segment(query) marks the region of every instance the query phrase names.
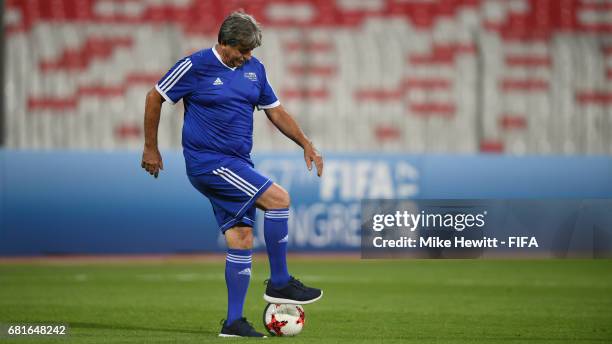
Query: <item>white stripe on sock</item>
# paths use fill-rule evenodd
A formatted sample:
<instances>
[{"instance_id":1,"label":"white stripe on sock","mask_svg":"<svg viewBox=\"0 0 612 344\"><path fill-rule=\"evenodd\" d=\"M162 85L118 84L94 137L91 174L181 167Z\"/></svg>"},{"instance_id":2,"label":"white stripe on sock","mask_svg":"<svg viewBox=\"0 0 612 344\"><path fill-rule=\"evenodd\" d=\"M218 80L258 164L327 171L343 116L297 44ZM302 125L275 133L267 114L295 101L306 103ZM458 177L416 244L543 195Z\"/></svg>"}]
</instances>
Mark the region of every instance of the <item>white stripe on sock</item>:
<instances>
[{"instance_id":1,"label":"white stripe on sock","mask_svg":"<svg viewBox=\"0 0 612 344\"><path fill-rule=\"evenodd\" d=\"M247 256L243 256L235 255L229 253L228 252L227 257L237 260L251 260L252 258L252 256L251 255Z\"/></svg>"},{"instance_id":2,"label":"white stripe on sock","mask_svg":"<svg viewBox=\"0 0 612 344\"><path fill-rule=\"evenodd\" d=\"M228 258L226 258L226 261L238 264L251 264L252 262L251 260L247 261L238 261Z\"/></svg>"}]
</instances>

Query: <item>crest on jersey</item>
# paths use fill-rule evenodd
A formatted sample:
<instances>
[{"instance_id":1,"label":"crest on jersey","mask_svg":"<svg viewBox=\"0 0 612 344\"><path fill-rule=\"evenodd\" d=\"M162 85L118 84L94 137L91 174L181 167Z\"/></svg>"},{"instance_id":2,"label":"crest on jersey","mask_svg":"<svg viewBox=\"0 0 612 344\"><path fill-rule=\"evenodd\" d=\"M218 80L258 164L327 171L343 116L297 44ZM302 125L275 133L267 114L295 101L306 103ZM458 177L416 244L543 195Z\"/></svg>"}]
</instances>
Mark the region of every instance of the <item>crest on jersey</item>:
<instances>
[{"instance_id":1,"label":"crest on jersey","mask_svg":"<svg viewBox=\"0 0 612 344\"><path fill-rule=\"evenodd\" d=\"M245 72L244 75L244 77L252 81L257 81L257 77L256 73L252 72Z\"/></svg>"}]
</instances>

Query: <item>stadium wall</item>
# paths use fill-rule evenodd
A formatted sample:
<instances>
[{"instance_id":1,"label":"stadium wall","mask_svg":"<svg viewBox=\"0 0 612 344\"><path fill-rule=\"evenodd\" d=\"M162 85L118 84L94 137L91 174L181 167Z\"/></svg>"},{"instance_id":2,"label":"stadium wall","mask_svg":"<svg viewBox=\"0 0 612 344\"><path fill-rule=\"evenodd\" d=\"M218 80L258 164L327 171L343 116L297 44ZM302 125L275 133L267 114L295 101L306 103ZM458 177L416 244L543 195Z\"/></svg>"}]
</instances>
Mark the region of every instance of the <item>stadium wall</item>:
<instances>
[{"instance_id":1,"label":"stadium wall","mask_svg":"<svg viewBox=\"0 0 612 344\"><path fill-rule=\"evenodd\" d=\"M0 170L2 182L0 221L0 256L67 254L190 253L223 251L223 238L219 235L208 201L193 189L186 177L182 154L177 151L164 151L164 169L158 180L151 177L140 168L140 152L36 151L0 150ZM596 156L533 156L521 157L486 155L330 154L326 156L325 174L321 180L306 170L300 154L257 154L254 158L257 167L289 191L292 198L292 206L290 246L296 251L354 251L360 248L360 200L382 198L435 199L589 199L612 198L612 157ZM255 246L261 249L263 241L261 214L258 214Z\"/></svg>"}]
</instances>

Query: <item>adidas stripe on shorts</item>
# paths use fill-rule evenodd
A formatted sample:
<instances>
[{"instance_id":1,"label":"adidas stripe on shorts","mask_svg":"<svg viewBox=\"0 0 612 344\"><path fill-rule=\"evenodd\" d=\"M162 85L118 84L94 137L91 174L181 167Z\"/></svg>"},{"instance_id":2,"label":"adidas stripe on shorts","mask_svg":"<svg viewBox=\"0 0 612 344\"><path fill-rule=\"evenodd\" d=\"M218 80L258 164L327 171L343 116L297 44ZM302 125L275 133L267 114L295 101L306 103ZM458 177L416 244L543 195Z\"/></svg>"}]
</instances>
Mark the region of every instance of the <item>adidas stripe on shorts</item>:
<instances>
[{"instance_id":1,"label":"adidas stripe on shorts","mask_svg":"<svg viewBox=\"0 0 612 344\"><path fill-rule=\"evenodd\" d=\"M256 212L255 201L273 183L270 178L264 176L243 160L235 158L223 158L213 170L196 176L188 175L189 179L193 186L210 200L219 228L223 233L228 229L239 223L253 226Z\"/></svg>"}]
</instances>

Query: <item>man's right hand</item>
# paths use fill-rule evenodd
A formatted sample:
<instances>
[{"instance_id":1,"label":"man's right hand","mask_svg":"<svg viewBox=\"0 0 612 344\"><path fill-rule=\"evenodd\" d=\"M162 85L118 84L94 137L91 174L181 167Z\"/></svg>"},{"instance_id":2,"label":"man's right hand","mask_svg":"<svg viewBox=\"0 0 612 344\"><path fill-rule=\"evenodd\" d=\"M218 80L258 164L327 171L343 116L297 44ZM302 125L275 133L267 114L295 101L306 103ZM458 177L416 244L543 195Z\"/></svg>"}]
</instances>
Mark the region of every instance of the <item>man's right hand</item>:
<instances>
[{"instance_id":1,"label":"man's right hand","mask_svg":"<svg viewBox=\"0 0 612 344\"><path fill-rule=\"evenodd\" d=\"M161 155L158 148L149 148L145 147L142 158L141 167L144 169L156 178L157 178L160 170L163 170L163 163Z\"/></svg>"}]
</instances>

